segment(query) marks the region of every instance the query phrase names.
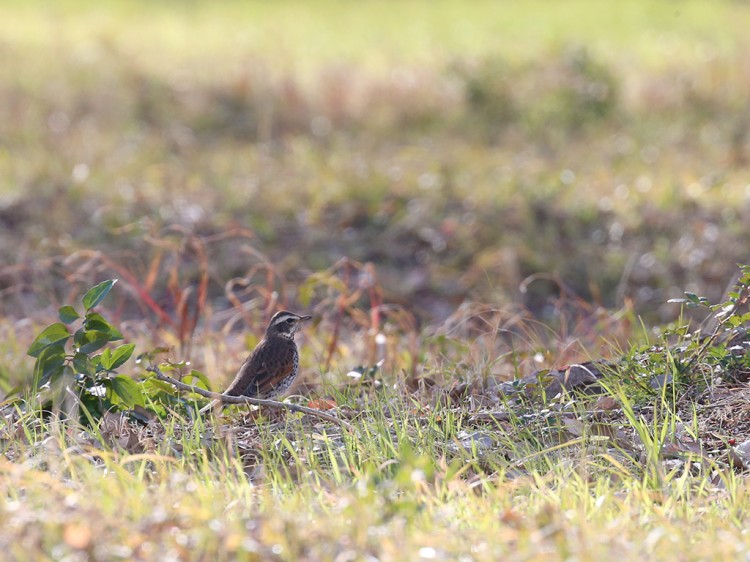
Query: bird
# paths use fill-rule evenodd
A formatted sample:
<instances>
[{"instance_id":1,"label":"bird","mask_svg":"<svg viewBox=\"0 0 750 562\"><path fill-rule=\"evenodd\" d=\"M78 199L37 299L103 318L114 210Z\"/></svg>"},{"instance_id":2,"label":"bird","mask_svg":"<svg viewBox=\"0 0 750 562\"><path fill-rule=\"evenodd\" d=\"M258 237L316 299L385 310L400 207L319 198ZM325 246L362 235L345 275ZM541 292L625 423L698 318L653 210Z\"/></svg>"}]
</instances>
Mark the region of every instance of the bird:
<instances>
[{"instance_id":1,"label":"bird","mask_svg":"<svg viewBox=\"0 0 750 562\"><path fill-rule=\"evenodd\" d=\"M302 323L311 319L310 315L300 315L284 310L273 315L266 329L264 337L250 354L241 366L234 379L223 394L231 396L243 396L262 399L271 399L282 395L292 384L298 375L299 365L299 353L294 338ZM203 413L216 407L222 401L215 399L199 411Z\"/></svg>"}]
</instances>

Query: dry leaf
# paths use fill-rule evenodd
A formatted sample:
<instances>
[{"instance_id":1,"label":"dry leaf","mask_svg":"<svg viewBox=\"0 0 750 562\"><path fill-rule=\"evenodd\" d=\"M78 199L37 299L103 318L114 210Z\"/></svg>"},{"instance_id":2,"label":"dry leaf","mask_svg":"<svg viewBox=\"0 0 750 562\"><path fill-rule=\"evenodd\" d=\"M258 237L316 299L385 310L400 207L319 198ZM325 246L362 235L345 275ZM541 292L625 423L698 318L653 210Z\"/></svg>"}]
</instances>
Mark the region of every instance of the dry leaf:
<instances>
[{"instance_id":1,"label":"dry leaf","mask_svg":"<svg viewBox=\"0 0 750 562\"><path fill-rule=\"evenodd\" d=\"M332 399L317 399L315 400L310 400L308 403L308 407L313 409L320 410L329 410L337 408L337 403Z\"/></svg>"},{"instance_id":2,"label":"dry leaf","mask_svg":"<svg viewBox=\"0 0 750 562\"><path fill-rule=\"evenodd\" d=\"M92 532L89 526L82 524L75 523L66 525L63 534L63 540L68 546L74 549L87 549L91 543L92 537Z\"/></svg>"},{"instance_id":3,"label":"dry leaf","mask_svg":"<svg viewBox=\"0 0 750 562\"><path fill-rule=\"evenodd\" d=\"M579 437L583 435L584 429L582 422L580 420L573 418L563 418L563 423L567 432L575 437Z\"/></svg>"},{"instance_id":4,"label":"dry leaf","mask_svg":"<svg viewBox=\"0 0 750 562\"><path fill-rule=\"evenodd\" d=\"M614 397L608 396L601 396L597 401L594 407L595 410L613 410L619 408L620 404Z\"/></svg>"}]
</instances>

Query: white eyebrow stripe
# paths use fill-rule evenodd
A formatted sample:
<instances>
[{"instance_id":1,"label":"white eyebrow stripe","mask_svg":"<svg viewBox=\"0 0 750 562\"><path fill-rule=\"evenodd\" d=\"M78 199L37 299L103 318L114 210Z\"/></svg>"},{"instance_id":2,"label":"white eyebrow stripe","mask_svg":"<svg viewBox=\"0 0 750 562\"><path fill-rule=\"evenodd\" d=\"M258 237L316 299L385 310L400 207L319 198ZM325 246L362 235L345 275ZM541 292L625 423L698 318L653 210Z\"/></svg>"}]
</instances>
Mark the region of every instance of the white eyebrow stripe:
<instances>
[{"instance_id":1,"label":"white eyebrow stripe","mask_svg":"<svg viewBox=\"0 0 750 562\"><path fill-rule=\"evenodd\" d=\"M276 318L273 319L272 324L273 325L277 325L283 322L286 322L287 320L296 318L298 317L292 314L282 314Z\"/></svg>"}]
</instances>

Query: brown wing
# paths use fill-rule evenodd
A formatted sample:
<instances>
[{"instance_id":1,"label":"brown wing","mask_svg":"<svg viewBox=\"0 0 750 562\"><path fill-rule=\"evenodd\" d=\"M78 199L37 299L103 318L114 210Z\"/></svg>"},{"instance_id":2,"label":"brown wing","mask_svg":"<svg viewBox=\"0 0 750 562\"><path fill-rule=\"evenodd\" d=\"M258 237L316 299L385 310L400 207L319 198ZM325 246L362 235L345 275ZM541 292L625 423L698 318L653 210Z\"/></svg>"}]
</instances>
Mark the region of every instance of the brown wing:
<instances>
[{"instance_id":1,"label":"brown wing","mask_svg":"<svg viewBox=\"0 0 750 562\"><path fill-rule=\"evenodd\" d=\"M278 338L273 340L263 340L245 361L225 393L234 396L244 396L253 397L266 394L294 370L294 356L296 352L296 347L293 341L285 338Z\"/></svg>"}]
</instances>

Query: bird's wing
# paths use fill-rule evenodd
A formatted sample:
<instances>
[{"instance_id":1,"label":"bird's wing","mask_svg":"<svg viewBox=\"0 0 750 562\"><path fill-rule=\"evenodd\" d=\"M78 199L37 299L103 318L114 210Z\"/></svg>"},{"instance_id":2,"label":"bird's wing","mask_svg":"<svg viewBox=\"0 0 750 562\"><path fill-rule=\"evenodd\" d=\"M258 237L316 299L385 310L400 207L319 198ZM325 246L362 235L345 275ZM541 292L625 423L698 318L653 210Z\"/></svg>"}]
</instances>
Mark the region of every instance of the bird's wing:
<instances>
[{"instance_id":1,"label":"bird's wing","mask_svg":"<svg viewBox=\"0 0 750 562\"><path fill-rule=\"evenodd\" d=\"M292 359L279 364L275 367L265 364L257 373L256 377L250 382L246 388L246 394L265 395L272 393L272 389L280 384L281 381L289 376L294 368Z\"/></svg>"},{"instance_id":2,"label":"bird's wing","mask_svg":"<svg viewBox=\"0 0 750 562\"><path fill-rule=\"evenodd\" d=\"M242 365L235 378L227 390L226 394L248 396L253 397L267 392L291 373L294 367L294 354L296 350L294 342L290 340L283 342L275 342L272 350L266 341L262 342L258 346Z\"/></svg>"}]
</instances>

